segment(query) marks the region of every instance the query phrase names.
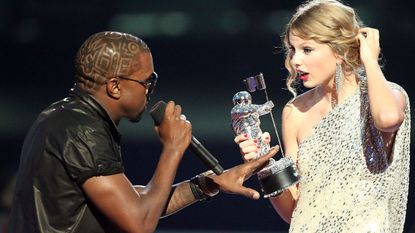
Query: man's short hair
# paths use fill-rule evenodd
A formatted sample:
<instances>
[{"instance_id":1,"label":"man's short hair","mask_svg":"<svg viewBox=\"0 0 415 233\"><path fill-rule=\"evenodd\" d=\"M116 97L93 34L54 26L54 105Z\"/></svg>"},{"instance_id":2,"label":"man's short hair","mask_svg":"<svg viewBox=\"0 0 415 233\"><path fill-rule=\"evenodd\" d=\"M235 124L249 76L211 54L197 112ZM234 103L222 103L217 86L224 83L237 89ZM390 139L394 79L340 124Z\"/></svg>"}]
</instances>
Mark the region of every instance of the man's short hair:
<instances>
[{"instance_id":1,"label":"man's short hair","mask_svg":"<svg viewBox=\"0 0 415 233\"><path fill-rule=\"evenodd\" d=\"M93 34L82 44L77 53L75 60L75 71L76 81L85 89L94 89L99 86L104 84L110 78L124 75L128 75L131 71L131 62L133 58L137 53L146 52L151 52L145 42L139 38L127 33L116 32L112 31L105 31Z\"/></svg>"}]
</instances>

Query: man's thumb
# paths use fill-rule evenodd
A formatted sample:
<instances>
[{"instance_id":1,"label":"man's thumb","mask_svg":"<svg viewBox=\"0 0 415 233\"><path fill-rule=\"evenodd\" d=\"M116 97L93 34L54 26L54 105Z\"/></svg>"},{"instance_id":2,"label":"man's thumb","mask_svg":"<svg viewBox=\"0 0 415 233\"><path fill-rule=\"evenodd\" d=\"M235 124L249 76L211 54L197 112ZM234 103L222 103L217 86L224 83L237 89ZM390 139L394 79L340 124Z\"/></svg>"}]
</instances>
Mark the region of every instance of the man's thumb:
<instances>
[{"instance_id":1,"label":"man's thumb","mask_svg":"<svg viewBox=\"0 0 415 233\"><path fill-rule=\"evenodd\" d=\"M242 191L242 195L246 197L254 200L258 200L260 197L260 195L256 190L249 188L244 187Z\"/></svg>"}]
</instances>

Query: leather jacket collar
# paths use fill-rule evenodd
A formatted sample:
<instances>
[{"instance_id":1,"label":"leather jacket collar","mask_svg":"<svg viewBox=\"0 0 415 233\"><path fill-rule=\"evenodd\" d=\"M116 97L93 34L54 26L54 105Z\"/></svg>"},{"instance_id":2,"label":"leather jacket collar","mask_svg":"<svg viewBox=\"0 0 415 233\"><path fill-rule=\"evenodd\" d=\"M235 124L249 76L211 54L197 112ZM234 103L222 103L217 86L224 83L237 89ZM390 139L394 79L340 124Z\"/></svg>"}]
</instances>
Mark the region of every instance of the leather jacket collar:
<instances>
[{"instance_id":1,"label":"leather jacket collar","mask_svg":"<svg viewBox=\"0 0 415 233\"><path fill-rule=\"evenodd\" d=\"M72 88L71 88L69 92L69 96L80 98L81 100L87 104L97 113L109 124L111 131L112 134L114 138L119 143L122 135L119 132L117 126L106 111L103 106L100 105L98 101L96 101L93 97L83 90L77 86L76 82Z\"/></svg>"}]
</instances>

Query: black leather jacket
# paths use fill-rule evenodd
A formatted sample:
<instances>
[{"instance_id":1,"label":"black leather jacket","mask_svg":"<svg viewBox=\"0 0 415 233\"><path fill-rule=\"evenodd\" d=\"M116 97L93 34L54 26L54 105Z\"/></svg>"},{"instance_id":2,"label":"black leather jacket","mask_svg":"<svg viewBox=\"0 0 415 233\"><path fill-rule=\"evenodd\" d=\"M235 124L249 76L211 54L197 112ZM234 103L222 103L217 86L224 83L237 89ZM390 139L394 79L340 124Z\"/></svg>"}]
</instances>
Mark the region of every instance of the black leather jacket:
<instances>
[{"instance_id":1,"label":"black leather jacket","mask_svg":"<svg viewBox=\"0 0 415 233\"><path fill-rule=\"evenodd\" d=\"M93 176L108 175L124 172L119 145L121 137L116 126L102 106L90 96L75 85L71 90L68 97L51 105L41 113L26 136L21 154L19 169L10 221L10 233L61 233L65 232L78 233L113 232L112 228L106 218L100 214L93 205L88 201L83 192L81 186L87 179Z\"/></svg>"}]
</instances>

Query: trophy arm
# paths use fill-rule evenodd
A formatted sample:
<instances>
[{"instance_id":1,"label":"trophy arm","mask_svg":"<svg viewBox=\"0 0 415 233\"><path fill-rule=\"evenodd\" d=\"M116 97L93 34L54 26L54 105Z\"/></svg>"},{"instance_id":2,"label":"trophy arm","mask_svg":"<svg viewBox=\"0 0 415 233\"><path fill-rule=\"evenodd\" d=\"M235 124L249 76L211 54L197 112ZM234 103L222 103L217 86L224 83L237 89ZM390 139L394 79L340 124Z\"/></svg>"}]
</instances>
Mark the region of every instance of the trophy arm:
<instances>
[{"instance_id":1,"label":"trophy arm","mask_svg":"<svg viewBox=\"0 0 415 233\"><path fill-rule=\"evenodd\" d=\"M272 109L274 106L273 102L270 100L265 103L261 105L256 105L257 109L257 112L260 116L270 113Z\"/></svg>"}]
</instances>

